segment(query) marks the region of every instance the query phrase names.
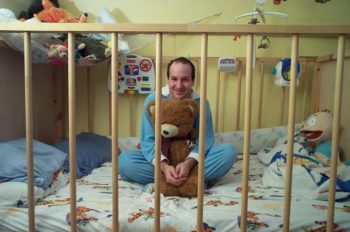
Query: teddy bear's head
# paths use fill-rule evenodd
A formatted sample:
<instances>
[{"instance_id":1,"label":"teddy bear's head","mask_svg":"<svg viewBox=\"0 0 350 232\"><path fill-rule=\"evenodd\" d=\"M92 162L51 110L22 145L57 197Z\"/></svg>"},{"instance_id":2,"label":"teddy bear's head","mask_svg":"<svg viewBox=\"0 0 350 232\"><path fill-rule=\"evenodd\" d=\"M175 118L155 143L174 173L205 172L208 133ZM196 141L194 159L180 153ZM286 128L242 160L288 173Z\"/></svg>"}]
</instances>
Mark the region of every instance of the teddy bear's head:
<instances>
[{"instance_id":1,"label":"teddy bear's head","mask_svg":"<svg viewBox=\"0 0 350 232\"><path fill-rule=\"evenodd\" d=\"M61 58L67 58L68 54L68 50L66 46L59 44L51 44L47 53L48 58L60 57Z\"/></svg>"},{"instance_id":2,"label":"teddy bear's head","mask_svg":"<svg viewBox=\"0 0 350 232\"><path fill-rule=\"evenodd\" d=\"M161 105L160 119L161 129L161 133L162 137L166 138L183 137L192 136L194 120L196 115L198 111L198 103L191 99L162 99L160 103ZM153 101L148 104L147 110L152 119L153 124L155 124L155 101Z\"/></svg>"}]
</instances>

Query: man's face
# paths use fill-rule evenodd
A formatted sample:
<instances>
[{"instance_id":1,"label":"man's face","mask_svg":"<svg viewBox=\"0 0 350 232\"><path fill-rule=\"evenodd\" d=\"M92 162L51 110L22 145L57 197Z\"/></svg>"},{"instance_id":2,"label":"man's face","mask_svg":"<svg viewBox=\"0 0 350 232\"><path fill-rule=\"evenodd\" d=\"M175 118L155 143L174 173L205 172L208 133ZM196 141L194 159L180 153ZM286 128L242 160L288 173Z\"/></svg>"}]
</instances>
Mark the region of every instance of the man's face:
<instances>
[{"instance_id":1,"label":"man's face","mask_svg":"<svg viewBox=\"0 0 350 232\"><path fill-rule=\"evenodd\" d=\"M190 65L181 63L179 62L175 62L170 66L169 71L169 75L168 82L170 93L173 98L180 99L186 98L190 96L194 82L192 81L191 74L192 71Z\"/></svg>"}]
</instances>

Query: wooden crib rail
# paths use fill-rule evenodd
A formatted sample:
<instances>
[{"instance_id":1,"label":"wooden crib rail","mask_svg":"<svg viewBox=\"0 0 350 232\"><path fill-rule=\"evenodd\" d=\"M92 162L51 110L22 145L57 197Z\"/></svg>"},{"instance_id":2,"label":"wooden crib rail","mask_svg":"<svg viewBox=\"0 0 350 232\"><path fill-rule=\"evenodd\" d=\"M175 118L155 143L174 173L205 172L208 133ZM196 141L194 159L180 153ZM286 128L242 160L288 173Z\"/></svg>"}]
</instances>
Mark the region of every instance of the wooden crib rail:
<instances>
[{"instance_id":1,"label":"wooden crib rail","mask_svg":"<svg viewBox=\"0 0 350 232\"><path fill-rule=\"evenodd\" d=\"M230 35L237 34L246 35L252 33L256 35L262 35L269 34L269 36L289 36L293 34L297 34L309 37L337 37L337 35L342 34L348 37L350 34L350 26L344 25L262 25L218 24L145 24L132 24L128 23L108 24L90 23L86 24L64 23L55 23L54 28L51 23L31 24L22 24L0 23L0 32L23 32L27 31L32 33L37 32L60 32L64 33L68 32L83 33L111 33L116 32L131 34L154 34L158 32L161 32L165 34L189 35L205 33L209 35Z\"/></svg>"},{"instance_id":2,"label":"wooden crib rail","mask_svg":"<svg viewBox=\"0 0 350 232\"><path fill-rule=\"evenodd\" d=\"M296 67L299 45L298 43L300 36L333 37L338 38L338 48L336 78L336 86L334 104L333 139L331 167L331 188L328 201L329 206L327 222L327 232L333 231L335 182L337 161L336 157L339 140L339 126L341 106L341 86L343 75L344 52L345 37L350 36L350 26L304 26L254 25L192 25L139 24L115 24L111 25L99 24L56 24L53 28L51 24L0 24L0 32L24 32L25 83L27 162L28 167L29 225L29 231L35 232L34 199L32 178L33 174L33 133L32 112L31 59L30 34L34 32L68 32L68 44L69 48L68 69L69 137L71 204L71 231L76 231L76 193L75 170L76 127L75 78L74 41L75 33L84 32L112 33L112 62L117 62L117 43L118 33L149 33L156 34L156 62L157 66L156 77L156 114L159 114L161 83L162 37L163 33L176 34L202 35L201 70L201 80L200 93L202 98L206 99L207 59L207 52L208 35L230 35L234 33L247 34L246 80L244 124L243 179L242 205L241 212L241 231L246 231L246 219L248 207L248 182L251 124L253 48L253 36L261 34L268 34L274 36L292 36L292 61L291 86L289 104L288 129L288 161L285 204L283 223L283 231L289 231L290 207L292 168L293 140L295 117L295 105ZM118 136L117 115L118 95L116 91L112 91L112 142L113 146L112 151L114 176L113 183L113 231L119 231L118 214L117 146ZM203 212L204 152L204 136L205 120L200 119L199 174L197 224L197 231L202 231ZM156 120L156 164L155 179L158 184L160 169L160 119ZM160 207L159 190L156 183L156 195L155 199L156 217L154 223L154 231L160 231ZM205 111L205 101L201 101L200 108L201 116ZM112 77L114 81L117 77L116 70L112 68ZM111 87L116 90L115 84Z\"/></svg>"}]
</instances>

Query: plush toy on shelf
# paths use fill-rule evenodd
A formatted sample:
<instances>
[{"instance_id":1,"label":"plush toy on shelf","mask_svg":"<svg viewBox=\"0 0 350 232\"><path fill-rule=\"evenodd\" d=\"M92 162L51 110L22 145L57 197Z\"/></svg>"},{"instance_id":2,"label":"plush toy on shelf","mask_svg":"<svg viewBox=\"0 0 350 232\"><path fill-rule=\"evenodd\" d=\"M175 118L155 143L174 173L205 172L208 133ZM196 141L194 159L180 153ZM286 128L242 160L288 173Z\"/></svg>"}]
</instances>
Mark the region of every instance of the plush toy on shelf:
<instances>
[{"instance_id":1,"label":"plush toy on shelf","mask_svg":"<svg viewBox=\"0 0 350 232\"><path fill-rule=\"evenodd\" d=\"M36 14L34 14L34 17L38 19L42 22L57 23L86 23L87 21L88 14L86 13L81 14L80 18L73 17L71 13L66 10L62 8L55 7L55 5L49 0L42 0L42 2L43 10L42 10Z\"/></svg>"},{"instance_id":2,"label":"plush toy on shelf","mask_svg":"<svg viewBox=\"0 0 350 232\"><path fill-rule=\"evenodd\" d=\"M42 2L42 0L36 0L32 2L28 8L27 11L21 11L18 17L19 20L23 21L28 20L34 17L34 15L39 13L40 12L44 9ZM60 7L58 1L59 0L50 0L50 1L54 6L55 7L59 8Z\"/></svg>"},{"instance_id":3,"label":"plush toy on shelf","mask_svg":"<svg viewBox=\"0 0 350 232\"><path fill-rule=\"evenodd\" d=\"M101 41L90 37L82 36L77 36L75 39L75 43L77 50L81 57L87 59L100 60L104 60L110 57L111 55L111 48Z\"/></svg>"},{"instance_id":4,"label":"plush toy on shelf","mask_svg":"<svg viewBox=\"0 0 350 232\"><path fill-rule=\"evenodd\" d=\"M184 161L192 150L193 144L197 136L197 130L193 126L195 116L198 111L198 106L197 102L191 99L163 99L161 102L161 130L162 142L161 146L162 154L167 157L169 163L167 164L174 166ZM186 181L180 186L175 186L167 183L164 174L161 175L160 186L160 192L165 196L177 196L192 197L197 196L198 170L198 164L191 171ZM153 101L148 104L147 109L152 118L153 124L155 121L155 101Z\"/></svg>"},{"instance_id":5,"label":"plush toy on shelf","mask_svg":"<svg viewBox=\"0 0 350 232\"><path fill-rule=\"evenodd\" d=\"M310 115L303 125L300 132L304 134L306 139L314 149L314 157L321 162L322 165L326 166L330 166L332 148L331 150L332 130L333 116L329 111L325 110L325 111L318 112L314 114ZM339 162L339 156L337 153L338 157Z\"/></svg>"},{"instance_id":6,"label":"plush toy on shelf","mask_svg":"<svg viewBox=\"0 0 350 232\"><path fill-rule=\"evenodd\" d=\"M68 50L66 46L62 44L51 44L47 53L47 56L49 59L57 57L63 58L67 58L68 54Z\"/></svg>"}]
</instances>

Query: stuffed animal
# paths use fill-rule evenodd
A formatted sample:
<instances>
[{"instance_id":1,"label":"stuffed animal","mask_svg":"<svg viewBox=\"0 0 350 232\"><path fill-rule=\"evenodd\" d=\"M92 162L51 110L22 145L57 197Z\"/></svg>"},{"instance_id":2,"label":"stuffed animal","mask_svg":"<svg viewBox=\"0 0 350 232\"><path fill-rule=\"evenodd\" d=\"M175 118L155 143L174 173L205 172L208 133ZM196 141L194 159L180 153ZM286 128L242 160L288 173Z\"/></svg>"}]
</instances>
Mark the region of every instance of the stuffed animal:
<instances>
[{"instance_id":1,"label":"stuffed animal","mask_svg":"<svg viewBox=\"0 0 350 232\"><path fill-rule=\"evenodd\" d=\"M51 58L58 57L63 58L67 58L68 54L68 50L66 46L62 44L51 44L47 53L47 57L50 59Z\"/></svg>"},{"instance_id":2,"label":"stuffed animal","mask_svg":"<svg viewBox=\"0 0 350 232\"><path fill-rule=\"evenodd\" d=\"M333 118L332 114L328 111L323 111L310 115L303 125L301 129L301 133L305 135L306 140L310 143L313 148L314 146L314 157L318 160L325 166L329 166L331 158L331 150L332 128ZM339 154L338 157L339 160Z\"/></svg>"},{"instance_id":3,"label":"stuffed animal","mask_svg":"<svg viewBox=\"0 0 350 232\"><path fill-rule=\"evenodd\" d=\"M46 22L53 23L53 22L60 23L83 23L87 22L88 13L84 13L78 18L73 17L67 10L61 8L55 7L53 3L49 0L42 0L42 2L43 10L36 14L33 15L42 22Z\"/></svg>"},{"instance_id":4,"label":"stuffed animal","mask_svg":"<svg viewBox=\"0 0 350 232\"><path fill-rule=\"evenodd\" d=\"M35 14L37 14L43 10L44 8L42 2L42 0L36 0L31 3L32 4L28 7L27 11L21 11L18 17L19 20L24 21L33 18ZM50 1L54 6L58 8L60 7L58 1L59 0L50 0Z\"/></svg>"},{"instance_id":5,"label":"stuffed animal","mask_svg":"<svg viewBox=\"0 0 350 232\"><path fill-rule=\"evenodd\" d=\"M75 38L75 44L78 51L82 58L87 58L97 60L103 60L110 57L111 55L111 49L107 45L100 41L90 37L80 36Z\"/></svg>"},{"instance_id":6,"label":"stuffed animal","mask_svg":"<svg viewBox=\"0 0 350 232\"><path fill-rule=\"evenodd\" d=\"M161 117L161 130L162 142L161 146L162 154L166 156L169 162L169 165L175 166L186 159L191 151L194 142L197 136L197 131L193 127L195 115L198 113L198 103L191 99L163 99L161 102ZM198 165L196 165L190 173L186 181L180 186L175 186L166 182L165 175L162 173L160 181L160 192L165 196L176 196L193 197L197 196L198 170ZM153 123L155 122L155 101L151 101L147 106L147 110L152 119Z\"/></svg>"}]
</instances>

